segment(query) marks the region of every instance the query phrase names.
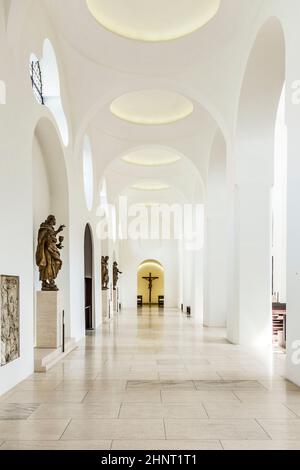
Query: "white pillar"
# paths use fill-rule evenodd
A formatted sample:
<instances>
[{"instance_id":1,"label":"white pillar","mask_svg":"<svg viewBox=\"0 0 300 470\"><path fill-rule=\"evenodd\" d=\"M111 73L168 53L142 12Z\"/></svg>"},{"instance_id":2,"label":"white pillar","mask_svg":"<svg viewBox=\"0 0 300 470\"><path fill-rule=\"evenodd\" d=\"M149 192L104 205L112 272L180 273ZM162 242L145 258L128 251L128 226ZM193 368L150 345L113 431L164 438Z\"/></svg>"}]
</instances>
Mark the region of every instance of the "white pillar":
<instances>
[{"instance_id":1,"label":"white pillar","mask_svg":"<svg viewBox=\"0 0 300 470\"><path fill-rule=\"evenodd\" d=\"M206 222L205 260L205 276L204 280L205 284L204 319L204 325L211 327L226 327L227 303L227 262L228 248L227 225L227 219L225 215L215 214L207 217Z\"/></svg>"},{"instance_id":2,"label":"white pillar","mask_svg":"<svg viewBox=\"0 0 300 470\"><path fill-rule=\"evenodd\" d=\"M238 314L238 340L240 344L265 346L272 343L272 310L271 287L271 189L269 184L256 181L248 181L238 186L236 193L236 248L236 263L238 281L236 288Z\"/></svg>"},{"instance_id":3,"label":"white pillar","mask_svg":"<svg viewBox=\"0 0 300 470\"><path fill-rule=\"evenodd\" d=\"M300 112L300 89L298 81L298 93L292 97L294 80L300 78L300 68L298 51L296 45L295 38L299 38L299 32L296 19L295 20L295 36L290 37L287 41L288 48L287 53L287 98L286 102L287 108L288 146L287 192L287 306L287 354L286 375L288 379L300 386L300 161L299 157L300 147L300 136L299 132Z\"/></svg>"}]
</instances>

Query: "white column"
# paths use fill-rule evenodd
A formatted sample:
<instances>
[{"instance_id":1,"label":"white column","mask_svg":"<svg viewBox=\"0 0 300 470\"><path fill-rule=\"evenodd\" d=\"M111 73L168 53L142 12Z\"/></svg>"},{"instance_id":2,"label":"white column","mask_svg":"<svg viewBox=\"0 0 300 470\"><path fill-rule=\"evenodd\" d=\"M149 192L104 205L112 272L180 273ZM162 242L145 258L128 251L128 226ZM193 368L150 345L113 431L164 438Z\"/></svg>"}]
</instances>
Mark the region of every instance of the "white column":
<instances>
[{"instance_id":1,"label":"white column","mask_svg":"<svg viewBox=\"0 0 300 470\"><path fill-rule=\"evenodd\" d=\"M206 232L205 255L205 276L204 280L205 286L204 317L204 325L211 327L226 327L227 303L227 262L228 248L227 225L227 220L225 215L215 214L206 218Z\"/></svg>"},{"instance_id":2,"label":"white column","mask_svg":"<svg viewBox=\"0 0 300 470\"><path fill-rule=\"evenodd\" d=\"M236 251L237 280L236 289L238 314L238 340L240 344L265 346L272 343L272 310L271 287L271 189L269 184L256 181L248 181L237 187L236 195Z\"/></svg>"},{"instance_id":3,"label":"white column","mask_svg":"<svg viewBox=\"0 0 300 470\"><path fill-rule=\"evenodd\" d=\"M300 112L300 87L298 81L298 90L296 94L292 95L293 91L293 86L295 79L300 80L300 71L299 56L296 45L294 36L286 43L290 46L287 55L287 68L288 72L287 81L287 98L286 102L287 108L288 146L287 192L287 305L287 354L286 375L288 379L300 386L300 160L299 156L300 150L300 136L299 132ZM295 19L295 27L296 37L300 38Z\"/></svg>"}]
</instances>

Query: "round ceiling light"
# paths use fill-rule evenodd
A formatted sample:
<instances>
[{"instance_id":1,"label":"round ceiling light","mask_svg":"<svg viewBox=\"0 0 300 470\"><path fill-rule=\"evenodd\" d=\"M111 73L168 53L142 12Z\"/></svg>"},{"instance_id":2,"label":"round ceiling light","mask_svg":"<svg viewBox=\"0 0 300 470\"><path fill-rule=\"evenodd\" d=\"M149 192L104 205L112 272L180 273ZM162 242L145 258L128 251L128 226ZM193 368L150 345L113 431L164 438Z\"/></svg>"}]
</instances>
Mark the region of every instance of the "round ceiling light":
<instances>
[{"instance_id":1,"label":"round ceiling light","mask_svg":"<svg viewBox=\"0 0 300 470\"><path fill-rule=\"evenodd\" d=\"M134 124L151 125L158 125L169 124L183 119L189 116L193 113L194 107L192 102L184 96L177 93L165 90L144 90L128 93L120 96L111 103L110 109L113 115L121 119Z\"/></svg>"},{"instance_id":2,"label":"round ceiling light","mask_svg":"<svg viewBox=\"0 0 300 470\"><path fill-rule=\"evenodd\" d=\"M101 25L108 30L121 36L131 39L152 42L168 41L183 37L201 28L215 16L219 9L221 0L123 0L87 0L87 5L90 12Z\"/></svg>"},{"instance_id":3,"label":"round ceiling light","mask_svg":"<svg viewBox=\"0 0 300 470\"><path fill-rule=\"evenodd\" d=\"M166 165L170 164L175 163L181 159L181 157L173 151L169 149L162 147L156 146L158 147L150 147L138 149L128 153L122 157L122 160L127 163L137 165L150 167L154 166L154 167Z\"/></svg>"},{"instance_id":4,"label":"round ceiling light","mask_svg":"<svg viewBox=\"0 0 300 470\"><path fill-rule=\"evenodd\" d=\"M158 191L165 190L170 188L170 186L162 182L158 181L152 181L148 180L150 181L142 181L133 185L132 188L136 190L149 191Z\"/></svg>"}]
</instances>

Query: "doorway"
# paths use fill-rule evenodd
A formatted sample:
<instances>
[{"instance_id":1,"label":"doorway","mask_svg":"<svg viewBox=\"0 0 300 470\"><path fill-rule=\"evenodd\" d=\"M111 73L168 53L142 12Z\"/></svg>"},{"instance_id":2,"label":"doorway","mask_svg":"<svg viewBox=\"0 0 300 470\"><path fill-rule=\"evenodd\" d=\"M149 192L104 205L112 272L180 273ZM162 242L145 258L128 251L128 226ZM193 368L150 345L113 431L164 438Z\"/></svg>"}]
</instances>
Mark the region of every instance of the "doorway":
<instances>
[{"instance_id":1,"label":"doorway","mask_svg":"<svg viewBox=\"0 0 300 470\"><path fill-rule=\"evenodd\" d=\"M164 269L162 265L159 261L155 260L145 260L139 265L137 275L137 303L140 308L144 305L155 305L160 307L164 307L165 301L164 285L165 281L164 276Z\"/></svg>"},{"instance_id":2,"label":"doorway","mask_svg":"<svg viewBox=\"0 0 300 470\"><path fill-rule=\"evenodd\" d=\"M88 223L85 228L84 245L84 274L85 296L85 325L86 331L94 330L94 292L93 269L93 242L91 229Z\"/></svg>"}]
</instances>

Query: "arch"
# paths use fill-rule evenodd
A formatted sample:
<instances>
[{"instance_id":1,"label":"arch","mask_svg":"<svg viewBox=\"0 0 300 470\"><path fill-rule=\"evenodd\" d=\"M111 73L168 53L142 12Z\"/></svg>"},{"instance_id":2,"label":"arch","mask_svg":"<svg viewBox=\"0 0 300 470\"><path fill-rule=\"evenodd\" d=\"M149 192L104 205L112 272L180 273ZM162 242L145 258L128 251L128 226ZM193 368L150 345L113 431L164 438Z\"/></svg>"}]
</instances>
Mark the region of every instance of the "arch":
<instances>
[{"instance_id":1,"label":"arch","mask_svg":"<svg viewBox=\"0 0 300 470\"><path fill-rule=\"evenodd\" d=\"M230 290L230 311L234 313L229 318L228 337L231 342L263 346L271 345L271 313L272 309L271 286L271 258L271 189L274 179L274 133L278 106L285 78L285 39L281 22L275 17L269 17L259 30L248 58L241 89L236 119L236 137L234 157L236 186L234 196L234 230L231 234L234 241L231 247L235 261L231 265L229 276L232 283ZM249 296L249 285L255 295Z\"/></svg>"},{"instance_id":2,"label":"arch","mask_svg":"<svg viewBox=\"0 0 300 470\"><path fill-rule=\"evenodd\" d=\"M84 274L85 296L85 323L86 331L93 330L94 328L94 287L94 245L92 229L89 223L85 226L84 241Z\"/></svg>"},{"instance_id":3,"label":"arch","mask_svg":"<svg viewBox=\"0 0 300 470\"><path fill-rule=\"evenodd\" d=\"M105 178L101 177L100 183L98 185L98 192L100 192L100 200L105 201L104 191L105 189L106 199L106 204L108 200L111 202L116 200L116 194L112 192L115 187L114 183L110 185L110 194L108 194L106 184L110 179L116 163L121 161L124 156L131 153L145 149L163 149L178 156L180 159L177 163L181 164L183 163L189 166L190 173L191 177L197 176L197 183L194 191L191 192L191 198L196 202L202 201L204 196L204 183L203 178L199 170L191 159L175 148L168 146L151 144L147 145L143 145L131 146L119 153L107 166L104 171ZM140 176L134 176L135 172L131 170L130 174L130 178L124 179L124 184L122 180L118 181L118 194L126 194L131 187L133 185L141 180L146 180L147 178ZM189 202L181 187L179 188L173 184L169 186L177 193L179 198L186 202ZM168 170L167 174L168 178L172 169L172 165L176 163L172 163L154 168L154 170L158 169L160 174L164 169ZM167 183L167 181L163 181L163 176L159 178L156 176L148 179L161 181ZM139 168L138 165L129 164L125 162L120 162L125 165L132 165L132 168ZM123 168L121 173L124 173ZM119 184L122 182L122 186ZM181 182L183 181L179 178Z\"/></svg>"},{"instance_id":4,"label":"arch","mask_svg":"<svg viewBox=\"0 0 300 470\"><path fill-rule=\"evenodd\" d=\"M39 68L38 74L39 73L42 84L42 94L40 104L44 104L51 112L56 122L61 135L62 140L66 148L69 143L69 129L67 119L64 110L61 97L61 91L59 71L56 55L50 39L46 38L43 43L43 48L42 57L39 59L36 54L32 53L30 55L30 65L33 61L38 62ZM34 95L36 96L35 90Z\"/></svg>"},{"instance_id":5,"label":"arch","mask_svg":"<svg viewBox=\"0 0 300 470\"><path fill-rule=\"evenodd\" d=\"M223 134L226 142L230 140L231 133L226 122L226 121L220 111L208 98L197 89L191 87L187 88L180 83L170 80L160 79L156 85L156 88L164 89L182 94L202 107L214 121ZM132 88L121 86L112 88L100 98L91 105L83 116L79 125L75 143L75 152L77 155L80 148L81 140L88 128L90 124L101 108L106 107L117 97L123 94L131 92ZM144 90L148 86L143 82L134 85L134 91ZM149 82L149 87L153 88L153 81Z\"/></svg>"},{"instance_id":6,"label":"arch","mask_svg":"<svg viewBox=\"0 0 300 470\"><path fill-rule=\"evenodd\" d=\"M32 201L33 213L34 253L36 249L36 242L37 234L40 224L46 219L48 215L53 213L56 217L57 223L67 225L64 234L64 248L61 253L63 265L57 282L63 297L63 304L66 316L66 333L70 334L70 310L69 305L70 301L69 294L69 234L68 230L69 224L69 198L68 181L63 150L57 130L51 120L45 117L41 117L37 123L34 130L32 148L33 197ZM38 271L36 268L35 273L35 290L40 290L40 285L38 275Z\"/></svg>"},{"instance_id":7,"label":"arch","mask_svg":"<svg viewBox=\"0 0 300 470\"><path fill-rule=\"evenodd\" d=\"M164 295L165 282L164 277L164 268L162 264L157 260L152 259L148 259L140 263L137 270L137 293L140 305L163 305ZM151 289L149 289L149 281L143 277L151 277L157 278L151 282Z\"/></svg>"},{"instance_id":8,"label":"arch","mask_svg":"<svg viewBox=\"0 0 300 470\"><path fill-rule=\"evenodd\" d=\"M278 105L285 78L285 40L283 28L279 20L275 17L271 17L264 24L258 32L247 62L241 89L236 121L236 158L237 180L265 178L268 182L272 181L274 171L270 171L273 166L274 140L274 134ZM256 174L260 167L260 177Z\"/></svg>"}]
</instances>

